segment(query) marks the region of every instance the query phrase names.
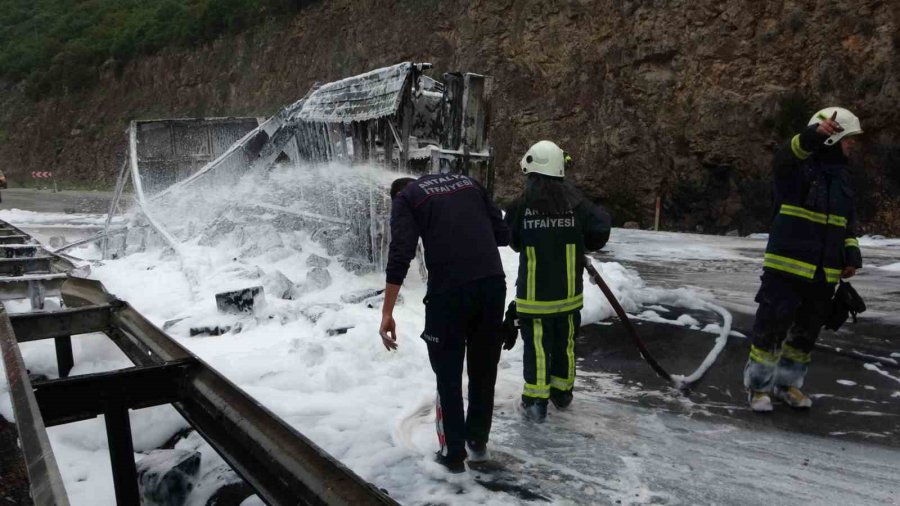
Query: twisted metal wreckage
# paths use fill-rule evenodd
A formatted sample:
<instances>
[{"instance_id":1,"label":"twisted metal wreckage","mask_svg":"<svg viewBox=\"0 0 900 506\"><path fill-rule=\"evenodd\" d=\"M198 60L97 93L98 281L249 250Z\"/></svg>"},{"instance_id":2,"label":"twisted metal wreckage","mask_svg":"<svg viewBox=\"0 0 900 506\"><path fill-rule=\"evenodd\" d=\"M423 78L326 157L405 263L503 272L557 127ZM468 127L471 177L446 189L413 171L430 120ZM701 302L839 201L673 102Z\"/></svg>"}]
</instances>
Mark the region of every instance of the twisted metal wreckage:
<instances>
[{"instance_id":1,"label":"twisted metal wreckage","mask_svg":"<svg viewBox=\"0 0 900 506\"><path fill-rule=\"evenodd\" d=\"M108 293L100 282L79 277L72 262L45 249L27 234L7 223L0 222L0 273L0 301L29 298L33 311L11 314L0 304L0 347L18 434L18 445L3 448L7 461L18 461L18 467L27 471L29 497L12 498L16 503L43 506L66 506L70 502L45 428L104 416L116 499L118 505L141 505L129 410L171 404L268 504L397 504L389 496L354 473L163 332L125 302ZM105 333L132 362L133 367L97 373L68 376L74 365L72 340L93 333ZM30 374L19 347L20 343L54 339L59 378L41 379ZM44 305L46 297L59 297L63 307L54 310Z\"/></svg>"},{"instance_id":2,"label":"twisted metal wreckage","mask_svg":"<svg viewBox=\"0 0 900 506\"><path fill-rule=\"evenodd\" d=\"M376 165L400 173L462 173L472 176L493 192L493 150L487 142L491 84L489 77L470 73L446 73L442 83L424 74L431 64L407 62L314 87L304 97L269 118L166 119L132 122L128 132L128 154L120 173L105 228L98 236L65 246L64 250L99 239L104 260L143 247L149 230L178 252L180 223L168 226L153 212L213 188L229 187L246 174L264 174L276 165L292 165L299 173L327 163ZM249 211L272 213L285 217L289 227L309 230L315 239L329 244L339 235L344 246L333 251L347 267L360 271L382 267L389 239L387 216L391 207L385 192L371 184L344 186L339 193L352 195L351 203L329 202L303 205L309 194L334 191L321 179L313 192L298 187L276 202L251 201L237 204ZM130 180L134 190L134 201L142 219L129 229L112 227L112 219L122 205L122 193Z\"/></svg>"},{"instance_id":3,"label":"twisted metal wreckage","mask_svg":"<svg viewBox=\"0 0 900 506\"><path fill-rule=\"evenodd\" d=\"M408 173L438 172L471 174L490 190L493 185L493 153L486 140L490 91L489 78L474 74L445 74L443 84L422 74L431 65L404 63L313 88L306 96L265 121L254 118L182 119L131 122L128 155L123 164L103 233L50 252L23 231L0 221L0 300L30 299L32 312L10 314L0 305L0 344L19 436L19 446L9 449L27 472L31 503L42 505L65 505L69 502L45 427L105 416L117 504L140 504L128 410L170 403L268 504L396 504L393 499L351 471L239 389L94 280L84 279L62 251L87 242L101 241L104 259L144 244L151 232L179 253L182 230L169 231L153 210L256 172L264 173L277 164L295 164L290 170L309 171L334 161L350 166L379 164L391 170ZM364 205L322 209L285 202L246 204L287 218L280 222L319 233L337 230L352 238L342 252L349 263L364 268L377 268L384 259L387 193L368 184L362 193ZM95 332L105 333L129 358L135 366L113 371L68 377L73 365L72 338ZM60 378L43 380L30 377L18 343L54 339ZM113 216L119 212L129 179L143 224L113 229ZM46 297L59 297L60 309L45 308Z\"/></svg>"}]
</instances>

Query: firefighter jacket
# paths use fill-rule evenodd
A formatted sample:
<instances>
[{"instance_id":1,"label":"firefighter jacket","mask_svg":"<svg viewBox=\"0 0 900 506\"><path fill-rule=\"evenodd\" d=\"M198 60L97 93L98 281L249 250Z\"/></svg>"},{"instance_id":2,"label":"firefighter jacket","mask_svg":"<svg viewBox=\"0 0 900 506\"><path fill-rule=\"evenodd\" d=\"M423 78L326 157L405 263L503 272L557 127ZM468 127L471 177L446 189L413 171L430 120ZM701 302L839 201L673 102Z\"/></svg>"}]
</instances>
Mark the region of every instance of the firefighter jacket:
<instances>
[{"instance_id":1,"label":"firefighter jacket","mask_svg":"<svg viewBox=\"0 0 900 506\"><path fill-rule=\"evenodd\" d=\"M421 237L424 248L424 258L428 273L428 294L436 294L478 279L504 275L498 248L509 244L509 231L500 211L477 181L464 175L426 175L409 184L393 199L391 219L391 239L386 270L386 283L399 285L403 283Z\"/></svg>"},{"instance_id":2,"label":"firefighter jacket","mask_svg":"<svg viewBox=\"0 0 900 506\"><path fill-rule=\"evenodd\" d=\"M770 233L764 261L764 270L778 274L808 281L823 280L830 284L838 283L844 266L862 267L862 260L856 233L856 219L853 198L854 193L849 183L849 164L837 145L827 147L823 143L827 137L815 132L817 125L812 125L780 148L776 154L774 166L776 215Z\"/></svg>"},{"instance_id":3,"label":"firefighter jacket","mask_svg":"<svg viewBox=\"0 0 900 506\"><path fill-rule=\"evenodd\" d=\"M603 210L584 199L568 212L558 215L546 215L526 206L521 196L510 207L505 218L510 227L511 235L510 246L520 254L516 295L517 312L520 316L536 318L547 316L562 315L580 310L583 305L583 276L585 252L601 249L609 239L611 217Z\"/></svg>"}]
</instances>

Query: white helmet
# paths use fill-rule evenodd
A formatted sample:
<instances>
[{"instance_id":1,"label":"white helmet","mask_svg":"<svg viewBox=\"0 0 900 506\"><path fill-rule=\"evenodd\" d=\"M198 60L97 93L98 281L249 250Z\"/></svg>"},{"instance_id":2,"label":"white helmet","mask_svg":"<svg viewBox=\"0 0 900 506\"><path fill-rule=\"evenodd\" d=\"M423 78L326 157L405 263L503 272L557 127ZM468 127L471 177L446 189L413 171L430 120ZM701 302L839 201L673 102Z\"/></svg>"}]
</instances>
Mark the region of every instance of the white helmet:
<instances>
[{"instance_id":1,"label":"white helmet","mask_svg":"<svg viewBox=\"0 0 900 506\"><path fill-rule=\"evenodd\" d=\"M859 134L863 132L861 128L859 118L847 109L839 107L827 107L815 113L809 121L807 126L810 126L832 118L836 114L835 121L840 124L843 130L829 137L825 142L826 145L830 146L836 143L844 137Z\"/></svg>"},{"instance_id":2,"label":"white helmet","mask_svg":"<svg viewBox=\"0 0 900 506\"><path fill-rule=\"evenodd\" d=\"M524 174L537 173L553 177L564 178L565 156L564 151L557 145L551 141L543 140L531 146L520 162L520 166Z\"/></svg>"}]
</instances>

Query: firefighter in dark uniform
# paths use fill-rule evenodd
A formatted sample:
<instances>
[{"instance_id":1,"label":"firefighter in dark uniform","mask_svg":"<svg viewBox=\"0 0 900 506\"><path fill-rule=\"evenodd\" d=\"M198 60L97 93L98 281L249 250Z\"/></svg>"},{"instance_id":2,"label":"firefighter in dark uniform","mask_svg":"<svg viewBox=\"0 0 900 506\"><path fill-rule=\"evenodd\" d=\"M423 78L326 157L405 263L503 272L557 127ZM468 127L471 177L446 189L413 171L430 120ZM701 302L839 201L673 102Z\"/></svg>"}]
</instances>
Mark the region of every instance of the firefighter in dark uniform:
<instances>
[{"instance_id":1,"label":"firefighter in dark uniform","mask_svg":"<svg viewBox=\"0 0 900 506\"><path fill-rule=\"evenodd\" d=\"M811 359L810 354L828 314L834 289L840 279L852 277L863 264L855 229L856 224L852 190L849 180L849 156L855 149L861 129L859 119L848 110L837 107L829 107L818 112L812 117L807 128L782 146L776 154L774 164L776 214L766 249L761 286L755 300L759 304L753 329L750 355L744 371L744 382L748 390L751 409L758 412L772 411L772 395L794 408L809 408L813 401L800 390Z\"/></svg>"},{"instance_id":2,"label":"firefighter in dark uniform","mask_svg":"<svg viewBox=\"0 0 900 506\"><path fill-rule=\"evenodd\" d=\"M548 398L557 408L564 409L572 402L575 377L574 343L580 327L580 311L583 305L583 276L585 252L601 249L609 239L610 217L606 212L590 203L577 189L564 179L567 155L551 141L540 141L532 146L520 162L521 171L528 176L525 191L509 208L505 218L510 227L512 237L510 245L520 256L515 304L524 343L524 377L523 406L526 418L541 423L546 418Z\"/></svg>"},{"instance_id":3,"label":"firefighter in dark uniform","mask_svg":"<svg viewBox=\"0 0 900 506\"><path fill-rule=\"evenodd\" d=\"M487 459L487 444L492 422L494 391L502 341L500 333L506 293L505 277L498 248L509 244L509 230L499 210L481 185L464 175L427 175L418 179L402 178L392 184L391 240L386 275L386 286L380 333L385 347L391 350L397 347L393 310L400 289L421 237L428 274L427 293L425 299L425 328L421 335L427 346L429 359L437 381L437 428L440 447L436 461L452 472L465 472L464 460L478 461ZM469 412L463 410L462 377L464 359L467 363Z\"/></svg>"}]
</instances>

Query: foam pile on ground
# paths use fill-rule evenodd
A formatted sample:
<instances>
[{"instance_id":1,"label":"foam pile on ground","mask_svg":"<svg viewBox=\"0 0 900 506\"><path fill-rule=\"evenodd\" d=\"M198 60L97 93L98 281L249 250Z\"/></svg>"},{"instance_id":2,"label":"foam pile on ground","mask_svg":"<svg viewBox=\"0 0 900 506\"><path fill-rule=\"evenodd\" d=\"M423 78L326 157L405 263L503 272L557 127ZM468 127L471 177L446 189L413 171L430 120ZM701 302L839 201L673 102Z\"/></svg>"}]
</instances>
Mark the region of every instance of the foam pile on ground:
<instances>
[{"instance_id":1,"label":"foam pile on ground","mask_svg":"<svg viewBox=\"0 0 900 506\"><path fill-rule=\"evenodd\" d=\"M16 223L33 225L49 225L88 226L92 227L105 225L106 219L106 214L77 214L59 213L39 212L16 209L0 210L0 219L8 223L16 224ZM117 223L122 219L116 219Z\"/></svg>"},{"instance_id":2,"label":"foam pile on ground","mask_svg":"<svg viewBox=\"0 0 900 506\"><path fill-rule=\"evenodd\" d=\"M900 238L889 238L879 235L866 235L859 238L860 247L872 247L895 248L900 247Z\"/></svg>"},{"instance_id":3,"label":"foam pile on ground","mask_svg":"<svg viewBox=\"0 0 900 506\"><path fill-rule=\"evenodd\" d=\"M514 499L492 493L467 477L451 484L430 459L436 445L433 430L434 381L423 340L417 338L423 327L425 285L413 264L401 294L405 301L395 310L400 348L394 353L385 351L379 338L380 304L375 293L385 284L382 272L357 273L340 259L344 251L331 237L323 237L322 229L295 229L282 213L236 211L236 203L277 196L277 205L320 214L339 207L332 197L341 184L332 183L320 209L291 204L289 196L307 192L305 176L293 181L287 169L271 173L262 188L244 184L194 195L179 205L153 207L153 211L181 242L177 255L161 245L93 266L92 274L111 292L129 302L158 326L163 327L177 340L346 465L403 503L513 503ZM51 437L73 505L114 503L102 418L51 428ZM698 310L711 310L711 305L689 289L666 290L647 286L637 273L614 262L594 263L627 312L640 313L646 305L662 304ZM137 452L149 452L186 425L174 410L167 407L132 412ZM204 504L215 486L237 478L196 434L178 443L175 447L202 453L200 476L187 504ZM110 341L100 338L75 341L75 375L130 366ZM496 394L496 410L514 411L521 392L522 341L502 356ZM265 284L267 304L252 314L237 316L218 313L214 299L215 293ZM614 313L599 289L585 279L584 325L609 319ZM54 377L53 342L23 344L26 361L32 369ZM519 255L508 248L500 248L507 279L507 301L513 297ZM190 337L191 327L231 327L224 335ZM375 188L397 175L368 170ZM356 300L345 295L368 290L373 296ZM696 326L696 320L678 317L675 323ZM351 209L336 210L339 216L355 216ZM278 295L290 284L290 299ZM328 331L339 328L347 331L337 336ZM363 198L360 185L354 191Z\"/></svg>"}]
</instances>

